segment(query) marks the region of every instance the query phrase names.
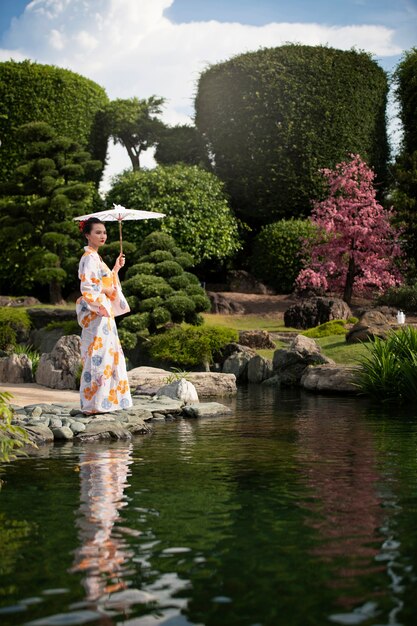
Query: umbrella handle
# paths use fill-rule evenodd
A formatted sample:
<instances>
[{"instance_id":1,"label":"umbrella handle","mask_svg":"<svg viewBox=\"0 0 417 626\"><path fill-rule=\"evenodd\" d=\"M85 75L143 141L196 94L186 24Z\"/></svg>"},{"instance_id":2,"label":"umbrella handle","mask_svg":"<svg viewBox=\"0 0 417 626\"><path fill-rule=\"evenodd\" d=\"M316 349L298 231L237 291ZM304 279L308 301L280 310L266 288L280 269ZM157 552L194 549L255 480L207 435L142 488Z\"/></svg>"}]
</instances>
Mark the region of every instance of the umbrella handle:
<instances>
[{"instance_id":1,"label":"umbrella handle","mask_svg":"<svg viewBox=\"0 0 417 626\"><path fill-rule=\"evenodd\" d=\"M119 234L120 250L120 254L124 253L123 252L122 232L122 220L119 220Z\"/></svg>"}]
</instances>

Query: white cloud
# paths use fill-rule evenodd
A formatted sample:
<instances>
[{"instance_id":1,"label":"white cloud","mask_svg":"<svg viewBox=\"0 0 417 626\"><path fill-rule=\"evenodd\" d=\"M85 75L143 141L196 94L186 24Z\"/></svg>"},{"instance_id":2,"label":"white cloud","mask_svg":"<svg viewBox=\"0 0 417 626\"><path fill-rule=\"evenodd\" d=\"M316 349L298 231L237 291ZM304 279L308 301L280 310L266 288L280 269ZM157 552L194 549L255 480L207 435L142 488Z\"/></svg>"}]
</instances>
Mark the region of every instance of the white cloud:
<instances>
[{"instance_id":1,"label":"white cloud","mask_svg":"<svg viewBox=\"0 0 417 626\"><path fill-rule=\"evenodd\" d=\"M394 41L395 30L377 25L336 26L310 23L271 23L264 26L253 26L236 23L222 23L215 21L174 24L164 16L164 11L172 5L174 0L32 0L21 17L13 21L11 29L4 39L7 50L0 50L0 58L26 58L71 69L94 80L105 87L110 98L147 97L154 94L167 98L164 119L170 123L183 123L191 119L196 83L201 70L209 64L224 60L236 54L264 47L277 46L287 42L295 42L313 45L322 44L344 49L355 47L366 50L380 57L398 55L403 51ZM114 172L121 161L112 147L108 170Z\"/></svg>"}]
</instances>

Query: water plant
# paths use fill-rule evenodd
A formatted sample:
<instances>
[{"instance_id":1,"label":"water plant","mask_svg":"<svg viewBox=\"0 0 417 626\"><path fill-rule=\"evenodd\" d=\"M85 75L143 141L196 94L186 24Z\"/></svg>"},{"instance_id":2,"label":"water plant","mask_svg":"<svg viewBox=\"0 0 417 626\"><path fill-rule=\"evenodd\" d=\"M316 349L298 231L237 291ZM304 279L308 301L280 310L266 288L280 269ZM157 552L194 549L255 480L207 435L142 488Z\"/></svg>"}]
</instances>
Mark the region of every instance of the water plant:
<instances>
[{"instance_id":1,"label":"water plant","mask_svg":"<svg viewBox=\"0 0 417 626\"><path fill-rule=\"evenodd\" d=\"M396 332L391 332L385 340L377 338L368 346L365 355L360 358L360 370L357 380L357 384L362 391L382 401L395 400L403 402L417 400L417 329L408 325Z\"/></svg>"},{"instance_id":2,"label":"water plant","mask_svg":"<svg viewBox=\"0 0 417 626\"><path fill-rule=\"evenodd\" d=\"M12 398L12 394L5 392L0 392L0 462L10 462L18 457L18 450L20 454L24 453L19 449L29 442L29 438L27 432L18 426L12 424L13 412L10 406L10 402ZM2 482L0 479L0 487Z\"/></svg>"}]
</instances>

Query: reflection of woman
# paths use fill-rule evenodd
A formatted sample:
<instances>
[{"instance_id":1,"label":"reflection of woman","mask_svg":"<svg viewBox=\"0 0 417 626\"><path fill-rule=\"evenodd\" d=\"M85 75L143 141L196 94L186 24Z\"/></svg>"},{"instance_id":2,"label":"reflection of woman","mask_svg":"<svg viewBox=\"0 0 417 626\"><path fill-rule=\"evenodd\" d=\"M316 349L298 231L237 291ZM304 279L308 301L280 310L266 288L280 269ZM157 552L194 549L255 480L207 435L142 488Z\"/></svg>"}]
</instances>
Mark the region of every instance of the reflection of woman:
<instances>
[{"instance_id":1,"label":"reflection of woman","mask_svg":"<svg viewBox=\"0 0 417 626\"><path fill-rule=\"evenodd\" d=\"M119 509L125 505L123 493L127 483L128 466L131 462L131 448L121 448L102 451L98 450L82 453L80 459L81 503L77 523L81 544L76 553L73 571L82 571L86 574L84 581L88 600L93 601L100 599L103 595L123 589L126 585L122 577L125 564L131 555L126 549L123 538L114 536L114 524L119 518Z\"/></svg>"},{"instance_id":2,"label":"reflection of woman","mask_svg":"<svg viewBox=\"0 0 417 626\"><path fill-rule=\"evenodd\" d=\"M124 357L118 336L114 317L126 313L130 310L121 290L118 272L125 262L122 253L117 259L112 272L98 255L98 248L106 242L107 236L104 224L98 218L90 218L84 222L80 222L80 227L88 242L79 265L79 276L81 283L81 296L77 301L77 319L82 328L81 343L81 355L83 367L80 384L80 392L81 410L85 413L92 414L129 408L132 404Z\"/></svg>"}]
</instances>

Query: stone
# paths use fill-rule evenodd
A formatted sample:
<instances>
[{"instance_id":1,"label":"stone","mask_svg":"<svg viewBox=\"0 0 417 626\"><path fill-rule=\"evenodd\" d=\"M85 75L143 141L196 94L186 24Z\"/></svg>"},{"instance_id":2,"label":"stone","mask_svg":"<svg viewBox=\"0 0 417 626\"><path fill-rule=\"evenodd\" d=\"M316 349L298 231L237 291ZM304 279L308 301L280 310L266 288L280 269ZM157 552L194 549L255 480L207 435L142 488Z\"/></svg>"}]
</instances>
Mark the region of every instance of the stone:
<instances>
[{"instance_id":1,"label":"stone","mask_svg":"<svg viewBox=\"0 0 417 626\"><path fill-rule=\"evenodd\" d=\"M233 374L239 382L243 382L247 380L247 370L248 364L254 356L253 351L244 350L244 351L235 352L224 361L222 369L222 372L228 374Z\"/></svg>"},{"instance_id":2,"label":"stone","mask_svg":"<svg viewBox=\"0 0 417 626\"><path fill-rule=\"evenodd\" d=\"M305 370L308 365L316 365L329 363L334 364L334 361L322 354L320 349L316 342L312 339L298 334L291 343L288 349L280 349L275 351L273 358L273 370L274 374L278 375L281 384L290 386L298 384Z\"/></svg>"},{"instance_id":3,"label":"stone","mask_svg":"<svg viewBox=\"0 0 417 626\"><path fill-rule=\"evenodd\" d=\"M51 353L42 353L36 373L36 382L45 386L58 389L77 389L77 375L81 362L80 341L80 337L76 335L69 335L60 338Z\"/></svg>"},{"instance_id":4,"label":"stone","mask_svg":"<svg viewBox=\"0 0 417 626\"><path fill-rule=\"evenodd\" d=\"M299 329L306 329L311 328L335 319L347 319L352 316L350 308L342 299L325 297L316 297L302 300L290 306L284 313L284 323L286 327L291 327Z\"/></svg>"},{"instance_id":5,"label":"stone","mask_svg":"<svg viewBox=\"0 0 417 626\"><path fill-rule=\"evenodd\" d=\"M227 395L233 395L237 393L236 383L236 379L234 375L225 373L207 372L192 372L187 375L188 380L193 383L197 391L199 398ZM155 368L142 366L128 371L128 377L131 390L139 386L141 395L147 389L153 390L162 386L173 373L160 368Z\"/></svg>"},{"instance_id":6,"label":"stone","mask_svg":"<svg viewBox=\"0 0 417 626\"><path fill-rule=\"evenodd\" d=\"M127 426L128 431L133 435L140 434L148 434L152 432L152 427L143 420L138 420L137 422L133 423L128 423Z\"/></svg>"},{"instance_id":7,"label":"stone","mask_svg":"<svg viewBox=\"0 0 417 626\"><path fill-rule=\"evenodd\" d=\"M49 423L50 428L54 429L55 428L60 428L63 426L61 418L57 417L59 416L55 416L50 418Z\"/></svg>"},{"instance_id":8,"label":"stone","mask_svg":"<svg viewBox=\"0 0 417 626\"><path fill-rule=\"evenodd\" d=\"M357 343L372 340L376 337L383 339L385 339L391 330L391 326L386 316L381 311L375 310L371 310L364 313L355 325L350 329L346 335L346 343Z\"/></svg>"},{"instance_id":9,"label":"stone","mask_svg":"<svg viewBox=\"0 0 417 626\"><path fill-rule=\"evenodd\" d=\"M252 357L248 364L247 369L247 378L249 383L256 383L258 384L271 377L273 372L272 360L261 356L262 355L257 355Z\"/></svg>"},{"instance_id":10,"label":"stone","mask_svg":"<svg viewBox=\"0 0 417 626\"><path fill-rule=\"evenodd\" d=\"M42 303L36 298L31 296L12 297L6 296L0 296L0 307L28 307L40 304Z\"/></svg>"},{"instance_id":11,"label":"stone","mask_svg":"<svg viewBox=\"0 0 417 626\"><path fill-rule=\"evenodd\" d=\"M51 352L53 349L56 343L64 334L64 330L61 328L55 328L48 330L44 328L40 329L35 329L31 331L30 336L30 342L32 346L38 350L41 354Z\"/></svg>"},{"instance_id":12,"label":"stone","mask_svg":"<svg viewBox=\"0 0 417 626\"><path fill-rule=\"evenodd\" d=\"M206 293L210 300L211 304L211 313L217 314L228 315L244 314L245 310L243 306L239 303L232 299L217 292L207 291Z\"/></svg>"},{"instance_id":13,"label":"stone","mask_svg":"<svg viewBox=\"0 0 417 626\"><path fill-rule=\"evenodd\" d=\"M107 439L131 439L131 433L119 423L115 422L105 422L95 419L86 425L85 431L77 434L76 439L80 441L93 441Z\"/></svg>"},{"instance_id":14,"label":"stone","mask_svg":"<svg viewBox=\"0 0 417 626\"><path fill-rule=\"evenodd\" d=\"M70 428L74 434L75 435L85 431L86 429L86 424L82 422L76 421L75 421L71 423Z\"/></svg>"},{"instance_id":15,"label":"stone","mask_svg":"<svg viewBox=\"0 0 417 626\"><path fill-rule=\"evenodd\" d=\"M195 404L191 404L184 407L183 410L184 417L192 418L211 417L218 417L216 416L231 414L232 410L228 407L222 404L215 402L205 403L201 403Z\"/></svg>"},{"instance_id":16,"label":"stone","mask_svg":"<svg viewBox=\"0 0 417 626\"><path fill-rule=\"evenodd\" d=\"M44 424L39 424L35 426L24 425L25 430L28 434L30 441L36 445L51 442L54 440L54 436L52 430Z\"/></svg>"},{"instance_id":17,"label":"stone","mask_svg":"<svg viewBox=\"0 0 417 626\"><path fill-rule=\"evenodd\" d=\"M239 331L239 344L245 346L257 349L276 349L276 344L272 340L268 332L264 330L248 330L244 331Z\"/></svg>"},{"instance_id":18,"label":"stone","mask_svg":"<svg viewBox=\"0 0 417 626\"><path fill-rule=\"evenodd\" d=\"M27 312L30 318L33 328L38 329L43 328L51 322L60 322L74 320L76 321L77 318L75 309L68 309L58 308L54 309L50 308L29 308Z\"/></svg>"},{"instance_id":19,"label":"stone","mask_svg":"<svg viewBox=\"0 0 417 626\"><path fill-rule=\"evenodd\" d=\"M53 428L52 430L54 437L55 440L69 440L73 439L74 435L73 431L68 427L67 426L63 426L58 428Z\"/></svg>"},{"instance_id":20,"label":"stone","mask_svg":"<svg viewBox=\"0 0 417 626\"><path fill-rule=\"evenodd\" d=\"M199 398L195 386L184 378L180 379L169 384L162 386L157 392L156 396L167 396L167 397L180 400L183 404L189 404L199 402Z\"/></svg>"},{"instance_id":21,"label":"stone","mask_svg":"<svg viewBox=\"0 0 417 626\"><path fill-rule=\"evenodd\" d=\"M321 392L358 394L359 390L355 383L355 378L360 370L360 366L349 366L325 364L326 365L308 366L305 370L300 383L303 388L310 391Z\"/></svg>"},{"instance_id":22,"label":"stone","mask_svg":"<svg viewBox=\"0 0 417 626\"><path fill-rule=\"evenodd\" d=\"M40 417L42 414L43 410L41 406L35 406L32 411L31 413L31 417L34 418Z\"/></svg>"},{"instance_id":23,"label":"stone","mask_svg":"<svg viewBox=\"0 0 417 626\"><path fill-rule=\"evenodd\" d=\"M248 272L244 270L231 270L227 275L230 292L245 293L267 295L272 295L276 292L261 282Z\"/></svg>"},{"instance_id":24,"label":"stone","mask_svg":"<svg viewBox=\"0 0 417 626\"><path fill-rule=\"evenodd\" d=\"M32 367L31 361L26 354L13 354L9 356L0 358L0 382L3 383L16 383L14 384L33 382Z\"/></svg>"}]
</instances>

